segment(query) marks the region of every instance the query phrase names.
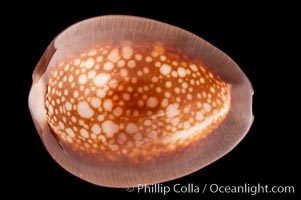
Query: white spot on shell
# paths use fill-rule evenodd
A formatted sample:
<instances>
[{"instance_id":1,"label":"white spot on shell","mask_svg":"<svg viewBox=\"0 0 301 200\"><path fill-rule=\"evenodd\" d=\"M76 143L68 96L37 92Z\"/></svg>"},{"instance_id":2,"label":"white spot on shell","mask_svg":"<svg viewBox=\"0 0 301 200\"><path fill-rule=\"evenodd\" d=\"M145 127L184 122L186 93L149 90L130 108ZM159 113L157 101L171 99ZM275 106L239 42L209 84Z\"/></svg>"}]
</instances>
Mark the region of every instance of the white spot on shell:
<instances>
[{"instance_id":1,"label":"white spot on shell","mask_svg":"<svg viewBox=\"0 0 301 200\"><path fill-rule=\"evenodd\" d=\"M120 59L120 55L118 49L113 49L109 55L108 54L108 59L113 62L115 63Z\"/></svg>"},{"instance_id":2,"label":"white spot on shell","mask_svg":"<svg viewBox=\"0 0 301 200\"><path fill-rule=\"evenodd\" d=\"M205 83L205 80L202 76L200 79L200 83Z\"/></svg>"},{"instance_id":3,"label":"white spot on shell","mask_svg":"<svg viewBox=\"0 0 301 200\"><path fill-rule=\"evenodd\" d=\"M92 70L88 72L88 77L89 79L93 78L96 74L95 70Z\"/></svg>"},{"instance_id":4,"label":"white spot on shell","mask_svg":"<svg viewBox=\"0 0 301 200\"><path fill-rule=\"evenodd\" d=\"M169 81L168 80L165 84L166 88L170 88L172 85L173 84Z\"/></svg>"},{"instance_id":5,"label":"white spot on shell","mask_svg":"<svg viewBox=\"0 0 301 200\"><path fill-rule=\"evenodd\" d=\"M128 65L129 68L134 68L136 66L136 62L134 60L130 60L127 65Z\"/></svg>"},{"instance_id":6,"label":"white spot on shell","mask_svg":"<svg viewBox=\"0 0 301 200\"><path fill-rule=\"evenodd\" d=\"M62 122L59 122L59 125L60 129L64 129L65 126L64 125Z\"/></svg>"},{"instance_id":7,"label":"white spot on shell","mask_svg":"<svg viewBox=\"0 0 301 200\"><path fill-rule=\"evenodd\" d=\"M185 77L186 75L186 70L184 68L180 67L177 69L177 70L179 77Z\"/></svg>"},{"instance_id":8,"label":"white spot on shell","mask_svg":"<svg viewBox=\"0 0 301 200\"><path fill-rule=\"evenodd\" d=\"M87 81L87 76L85 74L81 74L78 79L78 83L81 84L85 84Z\"/></svg>"},{"instance_id":9,"label":"white spot on shell","mask_svg":"<svg viewBox=\"0 0 301 200\"><path fill-rule=\"evenodd\" d=\"M88 58L85 63L86 64L86 68L89 68L93 67L95 62L93 58Z\"/></svg>"},{"instance_id":10,"label":"white spot on shell","mask_svg":"<svg viewBox=\"0 0 301 200\"><path fill-rule=\"evenodd\" d=\"M144 121L144 125L146 126L150 126L152 124L151 120L148 119Z\"/></svg>"},{"instance_id":11,"label":"white spot on shell","mask_svg":"<svg viewBox=\"0 0 301 200\"><path fill-rule=\"evenodd\" d=\"M210 112L211 108L211 107L208 103L204 103L203 105L206 112Z\"/></svg>"},{"instance_id":12,"label":"white spot on shell","mask_svg":"<svg viewBox=\"0 0 301 200\"><path fill-rule=\"evenodd\" d=\"M198 69L196 65L194 64L190 64L189 66L191 70L195 71L196 73L198 70Z\"/></svg>"},{"instance_id":13,"label":"white spot on shell","mask_svg":"<svg viewBox=\"0 0 301 200\"><path fill-rule=\"evenodd\" d=\"M123 111L121 107L117 107L113 110L113 113L116 117L120 117L122 115Z\"/></svg>"},{"instance_id":14,"label":"white spot on shell","mask_svg":"<svg viewBox=\"0 0 301 200\"><path fill-rule=\"evenodd\" d=\"M109 61L105 63L103 67L105 70L109 71L113 69L114 68L114 64L111 62Z\"/></svg>"},{"instance_id":15,"label":"white spot on shell","mask_svg":"<svg viewBox=\"0 0 301 200\"><path fill-rule=\"evenodd\" d=\"M175 103L176 104L170 104L166 109L166 114L168 117L172 117L176 116L180 114L180 111L178 110L179 104Z\"/></svg>"},{"instance_id":16,"label":"white spot on shell","mask_svg":"<svg viewBox=\"0 0 301 200\"><path fill-rule=\"evenodd\" d=\"M93 116L94 112L87 103L86 101L81 101L83 102L79 102L77 106L77 111L80 116L85 118L89 118Z\"/></svg>"},{"instance_id":17,"label":"white spot on shell","mask_svg":"<svg viewBox=\"0 0 301 200\"><path fill-rule=\"evenodd\" d=\"M168 105L168 98L167 100L166 98L162 100L161 105L163 107L169 106Z\"/></svg>"},{"instance_id":18,"label":"white spot on shell","mask_svg":"<svg viewBox=\"0 0 301 200\"><path fill-rule=\"evenodd\" d=\"M70 137L74 137L75 135L72 129L71 128L67 128L66 131L66 132Z\"/></svg>"},{"instance_id":19,"label":"white spot on shell","mask_svg":"<svg viewBox=\"0 0 301 200\"><path fill-rule=\"evenodd\" d=\"M131 47L127 46L125 47L123 47L122 50L122 54L123 58L128 59L130 59L132 57L133 53L133 49Z\"/></svg>"},{"instance_id":20,"label":"white spot on shell","mask_svg":"<svg viewBox=\"0 0 301 200\"><path fill-rule=\"evenodd\" d=\"M200 111L196 113L196 120L199 121L203 120L204 117L202 113Z\"/></svg>"},{"instance_id":21,"label":"white spot on shell","mask_svg":"<svg viewBox=\"0 0 301 200\"><path fill-rule=\"evenodd\" d=\"M66 110L70 111L72 108L72 104L71 103L67 101L65 104L65 106ZM52 107L51 106L51 108L52 108Z\"/></svg>"},{"instance_id":22,"label":"white spot on shell","mask_svg":"<svg viewBox=\"0 0 301 200\"><path fill-rule=\"evenodd\" d=\"M95 77L94 77L93 81L95 85L101 87L99 86L104 86L109 80L111 77L110 75L101 73L102 74L99 74Z\"/></svg>"},{"instance_id":23,"label":"white spot on shell","mask_svg":"<svg viewBox=\"0 0 301 200\"><path fill-rule=\"evenodd\" d=\"M169 65L165 64L163 64L160 68L160 73L166 76L167 75L171 72L171 67Z\"/></svg>"},{"instance_id":24,"label":"white spot on shell","mask_svg":"<svg viewBox=\"0 0 301 200\"><path fill-rule=\"evenodd\" d=\"M156 97L149 97L146 103L149 108L154 108L158 105L158 101Z\"/></svg>"},{"instance_id":25,"label":"white spot on shell","mask_svg":"<svg viewBox=\"0 0 301 200\"><path fill-rule=\"evenodd\" d=\"M84 128L80 129L80 135L85 138L89 138L89 134L86 129L82 129Z\"/></svg>"},{"instance_id":26,"label":"white spot on shell","mask_svg":"<svg viewBox=\"0 0 301 200\"><path fill-rule=\"evenodd\" d=\"M97 62L102 62L103 61L103 57L102 56L98 56L96 59Z\"/></svg>"},{"instance_id":27,"label":"white spot on shell","mask_svg":"<svg viewBox=\"0 0 301 200\"><path fill-rule=\"evenodd\" d=\"M138 132L138 129L136 125L132 123L129 123L126 127L126 132L127 132L131 134Z\"/></svg>"},{"instance_id":28,"label":"white spot on shell","mask_svg":"<svg viewBox=\"0 0 301 200\"><path fill-rule=\"evenodd\" d=\"M99 98L93 97L91 100L91 104L94 108L98 108L101 104L101 100Z\"/></svg>"},{"instance_id":29,"label":"white spot on shell","mask_svg":"<svg viewBox=\"0 0 301 200\"><path fill-rule=\"evenodd\" d=\"M107 120L103 122L102 125L102 129L104 133L105 133L107 137L112 138L119 130L119 129L118 125L114 123L114 122L110 120Z\"/></svg>"},{"instance_id":30,"label":"white spot on shell","mask_svg":"<svg viewBox=\"0 0 301 200\"><path fill-rule=\"evenodd\" d=\"M120 70L120 74L123 78L124 77L128 76L128 72L127 69L122 69Z\"/></svg>"},{"instance_id":31,"label":"white spot on shell","mask_svg":"<svg viewBox=\"0 0 301 200\"><path fill-rule=\"evenodd\" d=\"M107 99L105 100L104 100L103 104L103 108L107 111L111 111L113 106L113 103L111 99Z\"/></svg>"},{"instance_id":32,"label":"white spot on shell","mask_svg":"<svg viewBox=\"0 0 301 200\"><path fill-rule=\"evenodd\" d=\"M94 124L91 128L92 132L95 134L99 134L101 130L98 124Z\"/></svg>"}]
</instances>

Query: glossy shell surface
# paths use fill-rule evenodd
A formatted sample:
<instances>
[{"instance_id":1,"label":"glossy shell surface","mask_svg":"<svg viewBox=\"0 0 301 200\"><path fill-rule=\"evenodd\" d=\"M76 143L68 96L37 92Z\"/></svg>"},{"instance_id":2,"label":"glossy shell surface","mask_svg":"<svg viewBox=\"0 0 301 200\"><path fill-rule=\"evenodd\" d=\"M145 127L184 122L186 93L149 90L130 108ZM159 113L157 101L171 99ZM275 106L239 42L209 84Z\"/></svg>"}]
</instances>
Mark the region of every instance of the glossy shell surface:
<instances>
[{"instance_id":1,"label":"glossy shell surface","mask_svg":"<svg viewBox=\"0 0 301 200\"><path fill-rule=\"evenodd\" d=\"M29 106L35 125L44 144L51 156L66 170L87 181L98 185L112 187L125 187L157 183L177 178L193 172L213 162L234 148L246 134L253 122L252 107L252 85L234 61L218 49L199 37L177 27L149 19L129 16L103 16L85 20L71 26L58 35L49 45L33 73L33 82L29 97Z\"/></svg>"}]
</instances>

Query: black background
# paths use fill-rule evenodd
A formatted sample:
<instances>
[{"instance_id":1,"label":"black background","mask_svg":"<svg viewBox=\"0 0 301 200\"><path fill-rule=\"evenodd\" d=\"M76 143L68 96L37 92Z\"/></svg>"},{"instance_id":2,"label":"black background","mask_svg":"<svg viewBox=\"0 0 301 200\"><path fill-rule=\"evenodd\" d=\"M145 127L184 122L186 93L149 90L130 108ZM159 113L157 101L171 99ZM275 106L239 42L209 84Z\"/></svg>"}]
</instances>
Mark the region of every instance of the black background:
<instances>
[{"instance_id":1,"label":"black background","mask_svg":"<svg viewBox=\"0 0 301 200\"><path fill-rule=\"evenodd\" d=\"M31 75L34 68L45 49L54 37L63 30L74 23L87 18L108 14L123 14L147 17L175 25L187 30L205 39L226 53L238 63L241 68L249 78L254 88L253 109L255 120L251 129L243 141L231 152L219 160L199 171L179 179L164 184L172 186L177 183L184 185L191 183L198 186L215 183L222 185L242 185L246 183L253 185L294 185L296 194L259 194L255 196L236 194L172 194L165 196L158 194L153 195L159 199L167 198L180 199L223 199L227 197L234 199L295 199L300 190L297 180L300 175L299 167L300 155L297 151L297 136L300 132L298 125L300 118L297 94L300 84L294 71L299 65L293 61L295 51L289 47L295 45L292 27L297 26L295 13L292 5L273 4L267 5L246 3L230 5L214 2L211 6L202 2L192 3L188 1L174 2L132 1L104 1L97 3L82 1L78 3L72 2L66 5L62 3L46 2L36 3L32 5L16 3L7 8L10 12L3 19L4 33L9 35L2 38L9 41L6 58L8 72L4 73L10 81L4 85L8 102L13 103L5 118L12 124L6 135L8 139L3 139L3 159L7 160L3 166L8 168L3 171L3 177L9 177L6 181L6 187L14 190L11 195L21 194L25 197L39 197L39 194L59 196L65 194L72 196L100 199L105 198L109 194L111 199L117 196L133 199L142 199L152 196L148 194L129 193L124 189L113 189L96 186L79 179L61 168L50 156L45 149L35 129L28 110L27 99L31 84Z\"/></svg>"}]
</instances>

